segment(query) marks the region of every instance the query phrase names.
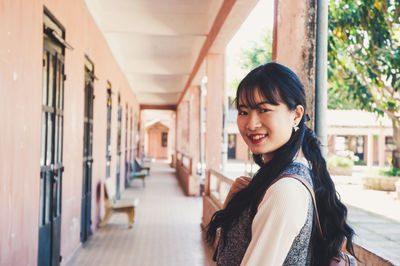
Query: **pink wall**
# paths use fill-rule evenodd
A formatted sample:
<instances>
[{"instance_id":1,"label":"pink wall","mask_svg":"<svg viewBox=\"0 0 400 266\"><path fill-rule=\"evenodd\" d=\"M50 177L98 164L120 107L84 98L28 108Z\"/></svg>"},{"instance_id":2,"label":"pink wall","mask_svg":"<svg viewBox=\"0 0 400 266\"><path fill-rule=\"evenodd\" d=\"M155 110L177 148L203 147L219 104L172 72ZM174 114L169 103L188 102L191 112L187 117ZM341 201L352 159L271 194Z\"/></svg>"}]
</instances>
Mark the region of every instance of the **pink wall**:
<instances>
[{"instance_id":1,"label":"pink wall","mask_svg":"<svg viewBox=\"0 0 400 266\"><path fill-rule=\"evenodd\" d=\"M315 46L316 18L316 0L295 1L289 0L275 0L275 17L274 30L273 59L277 62L283 64L290 68L298 75L304 86L306 91L308 108L307 113L311 116L311 121L307 124L313 129L314 119L314 109L312 108L315 104L315 54L316 50Z\"/></svg>"},{"instance_id":2,"label":"pink wall","mask_svg":"<svg viewBox=\"0 0 400 266\"><path fill-rule=\"evenodd\" d=\"M0 6L0 121L1 128L0 133L0 208L2 217L0 221L0 237L1 241L0 258L0 265L36 265L38 235L39 181L39 174L41 126L41 103L42 35L42 19L43 13L41 4L37 1L28 1L16 0L14 1L1 1Z\"/></svg>"},{"instance_id":3,"label":"pink wall","mask_svg":"<svg viewBox=\"0 0 400 266\"><path fill-rule=\"evenodd\" d=\"M208 77L206 101L206 122L205 145L205 160L207 169L213 168L220 169L221 159L222 127L224 84L225 80L224 73L224 54L208 54L206 60L206 72Z\"/></svg>"},{"instance_id":4,"label":"pink wall","mask_svg":"<svg viewBox=\"0 0 400 266\"><path fill-rule=\"evenodd\" d=\"M171 110L142 110L142 123L144 127L148 125L145 132L151 127L151 123L158 121L168 127L168 140L167 155L162 158L168 157L169 159L171 155L175 152L175 120L176 112ZM149 141L150 137L146 134L144 134L144 138L146 141L144 147L145 153L150 153L149 146ZM161 135L160 138L161 140Z\"/></svg>"},{"instance_id":5,"label":"pink wall","mask_svg":"<svg viewBox=\"0 0 400 266\"><path fill-rule=\"evenodd\" d=\"M190 119L189 130L190 134L189 139L189 153L192 157L193 160L192 165L192 173L195 174L197 169L198 162L200 161L200 93L198 85L192 85L189 91L190 93Z\"/></svg>"},{"instance_id":6,"label":"pink wall","mask_svg":"<svg viewBox=\"0 0 400 266\"><path fill-rule=\"evenodd\" d=\"M94 83L94 99L93 164L92 199L92 230L95 231L103 210L103 195L102 183L105 178L106 124L106 88L107 80L111 82L113 91L112 136L112 158L111 177L115 178L116 163L117 113L117 96L120 91L123 111L122 130L121 184L123 184L125 139L125 103L137 113L139 108L134 95L100 32L89 13L83 0L64 1L44 0L26 1L17 0L13 1L3 1L0 5L0 55L0 125L6 125L0 133L0 181L1 185L0 202L3 217L0 221L0 236L3 243L0 256L0 265L37 265L38 230L40 135L41 131L41 89L43 40L42 25L44 4L66 29L66 41L73 46L74 50L66 50L65 63L65 73L67 77L65 84L64 135L64 166L62 198L62 219L61 252L64 264L80 245L80 240L83 134L84 78L84 59L86 54L93 61L97 78Z\"/></svg>"},{"instance_id":7,"label":"pink wall","mask_svg":"<svg viewBox=\"0 0 400 266\"><path fill-rule=\"evenodd\" d=\"M168 147L162 147L162 132L160 131L149 131L148 134L148 151L149 155L153 158L162 159L164 159L168 157Z\"/></svg>"},{"instance_id":8,"label":"pink wall","mask_svg":"<svg viewBox=\"0 0 400 266\"><path fill-rule=\"evenodd\" d=\"M241 135L240 134L236 134L236 159L245 161L248 153L248 148L247 144L244 141Z\"/></svg>"}]
</instances>

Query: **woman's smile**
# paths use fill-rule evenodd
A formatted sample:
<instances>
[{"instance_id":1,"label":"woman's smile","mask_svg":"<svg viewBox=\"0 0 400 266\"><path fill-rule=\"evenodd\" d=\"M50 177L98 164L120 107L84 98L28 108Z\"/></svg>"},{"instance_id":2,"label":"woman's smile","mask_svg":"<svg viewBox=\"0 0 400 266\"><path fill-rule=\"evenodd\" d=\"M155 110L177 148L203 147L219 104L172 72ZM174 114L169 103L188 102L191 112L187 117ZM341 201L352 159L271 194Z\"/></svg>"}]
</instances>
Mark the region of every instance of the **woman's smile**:
<instances>
[{"instance_id":1,"label":"woman's smile","mask_svg":"<svg viewBox=\"0 0 400 266\"><path fill-rule=\"evenodd\" d=\"M247 136L251 141L253 144L257 144L263 141L268 135L268 133L264 134L256 133L252 134L248 134Z\"/></svg>"}]
</instances>

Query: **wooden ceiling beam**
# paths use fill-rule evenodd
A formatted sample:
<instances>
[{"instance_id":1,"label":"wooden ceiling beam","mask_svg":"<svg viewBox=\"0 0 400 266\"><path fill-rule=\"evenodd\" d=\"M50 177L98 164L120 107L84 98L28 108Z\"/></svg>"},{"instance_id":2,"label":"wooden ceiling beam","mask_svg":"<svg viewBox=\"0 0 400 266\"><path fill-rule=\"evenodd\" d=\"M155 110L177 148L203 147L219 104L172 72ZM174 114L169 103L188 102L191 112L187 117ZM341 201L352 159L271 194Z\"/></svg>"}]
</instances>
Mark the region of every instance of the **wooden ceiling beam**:
<instances>
[{"instance_id":1,"label":"wooden ceiling beam","mask_svg":"<svg viewBox=\"0 0 400 266\"><path fill-rule=\"evenodd\" d=\"M155 105L145 104L141 104L140 106L140 110L169 110L176 111L177 106L175 105Z\"/></svg>"}]
</instances>

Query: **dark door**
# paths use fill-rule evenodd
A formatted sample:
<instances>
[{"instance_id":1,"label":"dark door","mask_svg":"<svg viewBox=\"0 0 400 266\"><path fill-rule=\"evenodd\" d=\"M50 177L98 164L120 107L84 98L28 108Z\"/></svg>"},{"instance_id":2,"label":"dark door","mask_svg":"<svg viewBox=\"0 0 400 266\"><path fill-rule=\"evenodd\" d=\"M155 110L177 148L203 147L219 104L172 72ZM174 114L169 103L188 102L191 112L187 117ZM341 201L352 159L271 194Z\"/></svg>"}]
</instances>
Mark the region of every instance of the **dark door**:
<instances>
[{"instance_id":1,"label":"dark door","mask_svg":"<svg viewBox=\"0 0 400 266\"><path fill-rule=\"evenodd\" d=\"M359 157L359 160L364 160L364 136L357 136L356 139L356 148L355 155Z\"/></svg>"},{"instance_id":2,"label":"dark door","mask_svg":"<svg viewBox=\"0 0 400 266\"><path fill-rule=\"evenodd\" d=\"M85 65L85 91L84 95L85 99L84 110L84 128L83 151L83 172L82 191L81 214L81 242L85 242L91 234L91 212L92 182L92 167L93 159L92 155L93 133L93 89L94 71L92 64L88 59Z\"/></svg>"},{"instance_id":3,"label":"dark door","mask_svg":"<svg viewBox=\"0 0 400 266\"><path fill-rule=\"evenodd\" d=\"M64 64L63 47L52 40L52 36L45 34L44 39L43 68L42 97L42 115L41 138L40 183L39 224L38 265L59 265L61 258L60 253L61 209L62 175L64 169L62 161L63 151L63 113L64 101L63 97L64 93Z\"/></svg>"},{"instance_id":4,"label":"dark door","mask_svg":"<svg viewBox=\"0 0 400 266\"><path fill-rule=\"evenodd\" d=\"M112 92L111 85L108 81L107 86L107 118L106 147L106 178L110 178L110 174L111 158L112 158L111 151L111 125L112 105Z\"/></svg>"},{"instance_id":5,"label":"dark door","mask_svg":"<svg viewBox=\"0 0 400 266\"><path fill-rule=\"evenodd\" d=\"M118 97L118 101L119 105L118 110L118 114L117 141L116 167L116 198L119 199L120 199L120 175L121 153L121 136L122 112L122 108L120 105L120 97Z\"/></svg>"},{"instance_id":6,"label":"dark door","mask_svg":"<svg viewBox=\"0 0 400 266\"><path fill-rule=\"evenodd\" d=\"M236 159L236 135L234 134L229 134L228 137L228 159Z\"/></svg>"},{"instance_id":7,"label":"dark door","mask_svg":"<svg viewBox=\"0 0 400 266\"><path fill-rule=\"evenodd\" d=\"M127 187L128 183L129 179L128 181L129 167L129 163L128 150L129 152L128 143L128 128L129 130L128 123L128 105L126 105L126 110L125 125L125 156L124 154L125 162L125 187Z\"/></svg>"}]
</instances>

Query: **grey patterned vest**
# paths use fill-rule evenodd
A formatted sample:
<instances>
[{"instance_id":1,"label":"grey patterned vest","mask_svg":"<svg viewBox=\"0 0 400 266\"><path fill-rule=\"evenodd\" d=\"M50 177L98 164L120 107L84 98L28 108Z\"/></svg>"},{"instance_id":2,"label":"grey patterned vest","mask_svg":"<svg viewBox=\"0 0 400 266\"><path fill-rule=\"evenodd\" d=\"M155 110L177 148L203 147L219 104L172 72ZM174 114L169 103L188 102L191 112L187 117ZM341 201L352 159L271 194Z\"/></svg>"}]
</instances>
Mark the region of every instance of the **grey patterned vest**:
<instances>
[{"instance_id":1,"label":"grey patterned vest","mask_svg":"<svg viewBox=\"0 0 400 266\"><path fill-rule=\"evenodd\" d=\"M252 234L251 230L252 224L252 220L250 216L250 209L247 209L232 225L231 229L227 232L225 239L222 231L221 233L221 237L219 241L216 256L217 266L231 266L240 265L251 239ZM299 233L295 238L287 255L283 265L310 265L311 257L311 249L309 249L312 229L313 213L313 205L311 195L309 195L309 206L306 221ZM295 174L301 177L306 181L313 186L311 175L311 170L302 163L292 162L280 175Z\"/></svg>"}]
</instances>

